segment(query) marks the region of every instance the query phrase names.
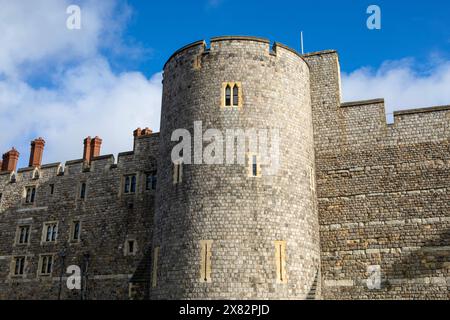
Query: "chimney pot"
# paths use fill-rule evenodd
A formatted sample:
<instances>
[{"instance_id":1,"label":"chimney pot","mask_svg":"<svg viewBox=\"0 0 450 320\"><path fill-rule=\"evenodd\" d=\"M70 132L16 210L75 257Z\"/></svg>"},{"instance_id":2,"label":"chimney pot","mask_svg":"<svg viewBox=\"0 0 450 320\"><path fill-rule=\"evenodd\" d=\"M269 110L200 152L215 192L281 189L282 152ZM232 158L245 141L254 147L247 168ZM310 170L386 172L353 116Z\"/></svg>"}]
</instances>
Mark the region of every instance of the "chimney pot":
<instances>
[{"instance_id":1,"label":"chimney pot","mask_svg":"<svg viewBox=\"0 0 450 320\"><path fill-rule=\"evenodd\" d=\"M88 136L88 137L84 139L84 146L83 155L83 159L85 163L90 163L91 155L91 140L92 140L90 136Z\"/></svg>"},{"instance_id":2,"label":"chimney pot","mask_svg":"<svg viewBox=\"0 0 450 320\"><path fill-rule=\"evenodd\" d=\"M100 155L102 140L100 137L96 136L95 138L91 140L91 159L100 156Z\"/></svg>"},{"instance_id":3,"label":"chimney pot","mask_svg":"<svg viewBox=\"0 0 450 320\"><path fill-rule=\"evenodd\" d=\"M100 156L100 155L102 140L101 138L97 136L93 138L92 139L89 135L88 137L84 139L84 146L83 159L85 163L90 164L91 160L96 157Z\"/></svg>"},{"instance_id":4,"label":"chimney pot","mask_svg":"<svg viewBox=\"0 0 450 320\"><path fill-rule=\"evenodd\" d=\"M14 148L11 149L11 150L4 154L3 155L2 160L3 158L2 164L1 171L5 171L10 172L16 171L18 161L20 153Z\"/></svg>"},{"instance_id":5,"label":"chimney pot","mask_svg":"<svg viewBox=\"0 0 450 320\"><path fill-rule=\"evenodd\" d=\"M40 137L31 142L31 150L30 154L29 167L40 167L42 163L42 159L45 143L44 139Z\"/></svg>"},{"instance_id":6,"label":"chimney pot","mask_svg":"<svg viewBox=\"0 0 450 320\"><path fill-rule=\"evenodd\" d=\"M141 128L137 128L133 133L134 137L138 137L141 136L142 129Z\"/></svg>"},{"instance_id":7,"label":"chimney pot","mask_svg":"<svg viewBox=\"0 0 450 320\"><path fill-rule=\"evenodd\" d=\"M152 130L147 127L143 130L142 131L141 135L150 135L154 132Z\"/></svg>"}]
</instances>

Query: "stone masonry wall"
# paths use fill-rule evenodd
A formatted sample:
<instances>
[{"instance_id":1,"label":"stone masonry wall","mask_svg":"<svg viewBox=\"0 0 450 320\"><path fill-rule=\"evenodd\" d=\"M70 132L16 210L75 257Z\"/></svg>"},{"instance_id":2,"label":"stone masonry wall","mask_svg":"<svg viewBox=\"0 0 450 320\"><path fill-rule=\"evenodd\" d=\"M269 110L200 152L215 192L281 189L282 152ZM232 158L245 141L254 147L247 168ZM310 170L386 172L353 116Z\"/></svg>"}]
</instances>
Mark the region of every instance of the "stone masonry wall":
<instances>
[{"instance_id":1,"label":"stone masonry wall","mask_svg":"<svg viewBox=\"0 0 450 320\"><path fill-rule=\"evenodd\" d=\"M156 285L151 291L151 297L157 299L304 299L310 293L319 274L320 259L317 215L310 177L314 164L308 67L305 62L294 52L278 44L272 51L268 40L238 37L226 37L211 39L211 48L207 50L202 42L186 47L171 58L165 66L161 129L159 184L155 219L154 246L159 248ZM187 129L193 134L193 121L202 121L203 127L200 138L207 129L218 129L224 133L228 129L280 129L280 169L274 176L248 177L248 165L235 164L197 165L183 165L183 182L174 186L171 151L175 143L170 141L174 129ZM235 108L221 106L223 82L241 82L243 105ZM275 241L286 241L286 283L277 283L277 265ZM211 241L211 281L202 281L200 274L202 259L200 241Z\"/></svg>"},{"instance_id":2,"label":"stone masonry wall","mask_svg":"<svg viewBox=\"0 0 450 320\"><path fill-rule=\"evenodd\" d=\"M331 299L449 299L450 265L450 107L446 107L398 112L394 115L395 123L391 125L386 124L383 100L378 100L341 104L340 98L338 58L336 52L325 52L305 57L310 66L312 77L313 114L315 135L316 167L321 243L323 286L323 298ZM376 273L370 270L380 270L380 287L367 279L376 279Z\"/></svg>"},{"instance_id":3,"label":"stone masonry wall","mask_svg":"<svg viewBox=\"0 0 450 320\"><path fill-rule=\"evenodd\" d=\"M112 155L95 157L87 167L82 159L67 162L62 175L59 163L41 166L36 180L33 168L19 169L14 183L9 172L0 172L0 299L58 299L60 289L62 299L294 299L314 298L335 299L450 299L450 106L398 112L394 114L394 124L386 124L383 99L341 103L340 67L337 52L327 51L300 56L280 43L271 48L268 40L248 37L213 38L209 49L203 41L179 49L165 65L161 133L136 136L133 151L119 154L117 163ZM274 176L249 177L247 165L183 165L182 182L174 185L171 135L174 129L188 129L192 134L194 121L203 121L203 134L206 129L280 129L280 171ZM243 104L237 108L223 108L221 104L223 83L240 82ZM67 290L64 269L71 264L85 268L82 290ZM50 276L38 276L38 261L41 254L54 255L54 266ZM41 243L45 222L58 222L57 243ZM12 260L17 256L26 257L25 274L19 277L12 275ZM30 225L30 244L16 244L18 226ZM132 194L124 194L124 176L137 175L137 191ZM81 220L81 241L70 242L70 226L73 220ZM158 171L158 190L145 190L145 175ZM278 258L285 259L287 282L277 282ZM202 258L210 259L208 282L200 278ZM25 204L25 188L36 186L36 202ZM135 240L136 253L128 256L125 250L127 240ZM276 255L276 241L287 241L285 254ZM85 200L79 199L82 182L87 184ZM204 242L211 246L205 257Z\"/></svg>"},{"instance_id":4,"label":"stone masonry wall","mask_svg":"<svg viewBox=\"0 0 450 320\"><path fill-rule=\"evenodd\" d=\"M147 258L147 252L151 242L154 204L154 190L145 191L145 173L156 171L156 163L158 148L158 134L137 137L134 151L120 154L116 165L113 156L103 156L95 158L87 169L82 160L70 161L65 164L64 175L57 175L59 164L45 165L41 167L39 179L32 179L33 168L19 169L15 183L10 183L10 173L0 173L0 192L2 196L0 207L0 299L58 299L59 286L61 285L61 299L79 299L83 298L88 299L127 299L136 292L140 293L140 299L148 295L148 286L150 270L150 262ZM68 290L66 286L66 273L60 282L62 263L60 253L63 249L66 253L64 269L70 265L77 265L84 269L88 261L87 277L82 280L86 290ZM58 234L56 244L41 244L44 223L51 221L58 222ZM37 271L40 254L54 254L54 266L51 276L38 276ZM123 194L123 177L127 174L138 174L137 193L128 195ZM15 244L16 230L19 225L27 225L31 227L30 242L27 246ZM26 256L25 276L21 277L14 277L11 272L11 261L16 256ZM75 219L81 221L81 239L78 243L69 241L70 224ZM37 186L35 204L24 204L24 189L29 186ZM127 239L133 239L137 248L135 255L125 255L125 243ZM81 182L87 183L86 200L79 199ZM54 194L50 194L50 185L54 185ZM85 254L89 254L89 261L85 260ZM130 282L135 283L130 289Z\"/></svg>"}]
</instances>

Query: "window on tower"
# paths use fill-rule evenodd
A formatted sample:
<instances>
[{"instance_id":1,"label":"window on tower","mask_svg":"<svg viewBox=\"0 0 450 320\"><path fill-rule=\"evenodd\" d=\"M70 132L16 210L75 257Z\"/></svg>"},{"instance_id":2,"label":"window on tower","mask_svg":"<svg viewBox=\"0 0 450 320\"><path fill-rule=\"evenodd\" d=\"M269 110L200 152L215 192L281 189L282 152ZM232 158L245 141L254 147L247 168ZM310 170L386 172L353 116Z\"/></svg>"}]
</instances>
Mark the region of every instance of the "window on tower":
<instances>
[{"instance_id":1,"label":"window on tower","mask_svg":"<svg viewBox=\"0 0 450 320\"><path fill-rule=\"evenodd\" d=\"M231 89L230 85L227 85L225 91L225 106L231 106Z\"/></svg>"},{"instance_id":2,"label":"window on tower","mask_svg":"<svg viewBox=\"0 0 450 320\"><path fill-rule=\"evenodd\" d=\"M56 222L49 222L44 224L42 235L42 239L41 242L44 243L55 243L57 239L58 231L58 223Z\"/></svg>"},{"instance_id":3,"label":"window on tower","mask_svg":"<svg viewBox=\"0 0 450 320\"><path fill-rule=\"evenodd\" d=\"M26 225L22 226L19 226L16 233L16 244L20 245L29 244L30 236L30 229L31 229L30 225Z\"/></svg>"},{"instance_id":4,"label":"window on tower","mask_svg":"<svg viewBox=\"0 0 450 320\"><path fill-rule=\"evenodd\" d=\"M222 87L223 91L222 96L222 107L241 107L242 105L242 87L240 82L225 82L227 83L223 83Z\"/></svg>"},{"instance_id":5,"label":"window on tower","mask_svg":"<svg viewBox=\"0 0 450 320\"><path fill-rule=\"evenodd\" d=\"M276 273L276 282L280 284L286 284L287 282L286 267L286 241L275 241L275 251Z\"/></svg>"},{"instance_id":6,"label":"window on tower","mask_svg":"<svg viewBox=\"0 0 450 320\"><path fill-rule=\"evenodd\" d=\"M248 153L248 176L251 177L261 177L261 165L259 157L257 154L250 153L249 155Z\"/></svg>"},{"instance_id":7,"label":"window on tower","mask_svg":"<svg viewBox=\"0 0 450 320\"><path fill-rule=\"evenodd\" d=\"M212 268L211 264L212 250L213 241L211 240L201 240L200 243L200 253L201 257L200 266L200 282L208 283L212 282L211 274Z\"/></svg>"},{"instance_id":8,"label":"window on tower","mask_svg":"<svg viewBox=\"0 0 450 320\"><path fill-rule=\"evenodd\" d=\"M173 162L173 183L174 185L182 183L183 171L183 164L182 160L178 160Z\"/></svg>"},{"instance_id":9,"label":"window on tower","mask_svg":"<svg viewBox=\"0 0 450 320\"><path fill-rule=\"evenodd\" d=\"M126 175L124 178L124 183L123 190L124 194L133 194L136 192L137 182L136 174L131 174L133 175Z\"/></svg>"},{"instance_id":10,"label":"window on tower","mask_svg":"<svg viewBox=\"0 0 450 320\"><path fill-rule=\"evenodd\" d=\"M85 182L82 182L80 185L79 195L79 199L84 200L86 199L86 192L87 186Z\"/></svg>"},{"instance_id":11,"label":"window on tower","mask_svg":"<svg viewBox=\"0 0 450 320\"><path fill-rule=\"evenodd\" d=\"M38 267L38 275L43 276L49 276L52 274L53 266L53 255L41 255L39 260Z\"/></svg>"},{"instance_id":12,"label":"window on tower","mask_svg":"<svg viewBox=\"0 0 450 320\"><path fill-rule=\"evenodd\" d=\"M15 277L24 276L25 274L25 268L26 258L25 256L21 256L19 257L13 257L13 261L12 266L11 275Z\"/></svg>"},{"instance_id":13,"label":"window on tower","mask_svg":"<svg viewBox=\"0 0 450 320\"><path fill-rule=\"evenodd\" d=\"M239 88L236 83L233 87L233 106L239 106Z\"/></svg>"},{"instance_id":14,"label":"window on tower","mask_svg":"<svg viewBox=\"0 0 450 320\"><path fill-rule=\"evenodd\" d=\"M35 186L25 187L25 203L27 204L31 204L35 202L36 191L36 187Z\"/></svg>"},{"instance_id":15,"label":"window on tower","mask_svg":"<svg viewBox=\"0 0 450 320\"><path fill-rule=\"evenodd\" d=\"M156 172L151 172L153 173L147 173L146 175L145 190L155 190L156 188L157 179Z\"/></svg>"},{"instance_id":16,"label":"window on tower","mask_svg":"<svg viewBox=\"0 0 450 320\"><path fill-rule=\"evenodd\" d=\"M81 227L81 222L78 220L72 221L72 222L70 230L70 241L72 242L76 242L80 241Z\"/></svg>"}]
</instances>

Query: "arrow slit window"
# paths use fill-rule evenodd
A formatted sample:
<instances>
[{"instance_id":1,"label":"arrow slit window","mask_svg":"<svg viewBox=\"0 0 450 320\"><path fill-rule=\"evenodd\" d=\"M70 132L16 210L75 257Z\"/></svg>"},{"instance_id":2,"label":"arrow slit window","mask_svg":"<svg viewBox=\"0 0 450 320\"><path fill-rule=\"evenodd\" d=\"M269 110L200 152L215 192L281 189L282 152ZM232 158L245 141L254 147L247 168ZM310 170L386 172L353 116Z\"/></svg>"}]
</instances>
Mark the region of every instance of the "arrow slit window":
<instances>
[{"instance_id":1,"label":"arrow slit window","mask_svg":"<svg viewBox=\"0 0 450 320\"><path fill-rule=\"evenodd\" d=\"M286 267L286 241L275 241L275 254L276 276L276 282L279 284L286 284L287 282Z\"/></svg>"},{"instance_id":2,"label":"arrow slit window","mask_svg":"<svg viewBox=\"0 0 450 320\"><path fill-rule=\"evenodd\" d=\"M212 248L212 244L213 242L209 240L202 240L204 241L200 241L201 253L200 277L200 281L205 283L209 283L212 282L211 275L211 264Z\"/></svg>"}]
</instances>

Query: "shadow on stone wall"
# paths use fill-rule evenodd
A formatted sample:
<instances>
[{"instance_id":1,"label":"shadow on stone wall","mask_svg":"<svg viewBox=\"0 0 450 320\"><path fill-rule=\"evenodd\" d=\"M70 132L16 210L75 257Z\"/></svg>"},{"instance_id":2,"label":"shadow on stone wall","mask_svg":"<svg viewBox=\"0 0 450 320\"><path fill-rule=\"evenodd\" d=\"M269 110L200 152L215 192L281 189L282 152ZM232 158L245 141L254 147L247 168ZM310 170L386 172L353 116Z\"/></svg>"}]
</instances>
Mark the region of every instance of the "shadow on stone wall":
<instances>
[{"instance_id":1,"label":"shadow on stone wall","mask_svg":"<svg viewBox=\"0 0 450 320\"><path fill-rule=\"evenodd\" d=\"M150 292L151 273L152 267L152 249L150 245L149 247L145 249L143 257L139 263L130 281L133 286L133 290L132 299L141 300L148 300Z\"/></svg>"},{"instance_id":2,"label":"shadow on stone wall","mask_svg":"<svg viewBox=\"0 0 450 320\"><path fill-rule=\"evenodd\" d=\"M442 277L445 282L445 277L449 277L450 263L450 229L447 229L440 233L433 239L427 241L419 248L408 253L403 252L401 259L393 264L386 272L386 281L383 282L388 289L393 285L390 281L390 279L404 279L411 280L421 278L421 279L429 277Z\"/></svg>"}]
</instances>

